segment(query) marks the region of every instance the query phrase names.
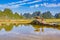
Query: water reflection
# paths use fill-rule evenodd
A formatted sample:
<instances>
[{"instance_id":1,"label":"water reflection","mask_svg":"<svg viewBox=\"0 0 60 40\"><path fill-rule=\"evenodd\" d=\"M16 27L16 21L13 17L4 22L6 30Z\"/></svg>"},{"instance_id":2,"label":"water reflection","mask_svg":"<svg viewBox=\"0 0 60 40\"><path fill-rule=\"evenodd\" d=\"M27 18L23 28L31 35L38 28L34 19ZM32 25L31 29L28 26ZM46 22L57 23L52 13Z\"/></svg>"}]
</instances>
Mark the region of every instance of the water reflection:
<instances>
[{"instance_id":1,"label":"water reflection","mask_svg":"<svg viewBox=\"0 0 60 40\"><path fill-rule=\"evenodd\" d=\"M11 24L9 25L2 25L1 24L0 29L1 31L4 27L5 31L11 31L13 29L13 25Z\"/></svg>"},{"instance_id":2,"label":"water reflection","mask_svg":"<svg viewBox=\"0 0 60 40\"><path fill-rule=\"evenodd\" d=\"M44 28L51 28L60 30L60 26L58 27L47 26L35 25L30 25L34 28L34 32L40 32L40 31L44 32ZM23 24L10 24L8 25L0 25L0 31L4 28L6 32L7 30L7 32L12 30L14 27L15 25L15 28L20 26L19 25L21 26L19 27L24 27L22 26ZM29 25L31 24L24 24L25 27L27 26L30 27ZM29 30L29 29L28 28L28 30Z\"/></svg>"},{"instance_id":3,"label":"water reflection","mask_svg":"<svg viewBox=\"0 0 60 40\"><path fill-rule=\"evenodd\" d=\"M60 26L55 26L57 27L53 26L49 26L37 25L32 25L35 30L33 31L38 32L40 32L40 28L42 32L44 32L44 28L50 28L60 30Z\"/></svg>"}]
</instances>

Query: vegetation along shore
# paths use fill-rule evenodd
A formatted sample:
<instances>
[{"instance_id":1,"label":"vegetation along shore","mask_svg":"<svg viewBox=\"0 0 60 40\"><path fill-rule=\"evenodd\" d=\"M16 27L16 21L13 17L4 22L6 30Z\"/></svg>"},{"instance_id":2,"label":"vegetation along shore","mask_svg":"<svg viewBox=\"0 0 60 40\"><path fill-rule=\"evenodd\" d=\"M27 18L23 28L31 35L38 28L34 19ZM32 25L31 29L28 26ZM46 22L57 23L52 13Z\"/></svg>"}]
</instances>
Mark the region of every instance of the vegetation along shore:
<instances>
[{"instance_id":1,"label":"vegetation along shore","mask_svg":"<svg viewBox=\"0 0 60 40\"><path fill-rule=\"evenodd\" d=\"M51 15L53 14L49 11L42 13L39 11L33 12L32 14L28 13L23 13L25 14L20 13L20 14L16 12L15 13L11 12L13 11L7 8L5 8L4 11L1 11L0 9L0 24L3 23L29 23L33 21L34 20L36 19L33 17L37 17L38 15L38 17L43 18L46 23L60 23L60 13L56 13L55 15Z\"/></svg>"}]
</instances>

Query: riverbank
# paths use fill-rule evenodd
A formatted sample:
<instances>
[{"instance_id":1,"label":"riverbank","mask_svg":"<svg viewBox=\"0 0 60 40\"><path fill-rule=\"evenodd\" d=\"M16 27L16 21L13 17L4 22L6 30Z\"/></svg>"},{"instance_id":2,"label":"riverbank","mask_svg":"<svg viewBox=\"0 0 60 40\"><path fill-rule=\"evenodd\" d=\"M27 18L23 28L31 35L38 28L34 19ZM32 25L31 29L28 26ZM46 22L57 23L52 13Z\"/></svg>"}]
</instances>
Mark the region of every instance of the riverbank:
<instances>
[{"instance_id":1,"label":"riverbank","mask_svg":"<svg viewBox=\"0 0 60 40\"><path fill-rule=\"evenodd\" d=\"M60 24L60 19L44 19L44 21L48 23L59 22Z\"/></svg>"},{"instance_id":2,"label":"riverbank","mask_svg":"<svg viewBox=\"0 0 60 40\"><path fill-rule=\"evenodd\" d=\"M13 19L15 20L11 19L12 20L6 19L8 20L4 19L5 20L0 19L0 24L9 24L7 23L12 24L10 23L14 24L13 23L19 24L17 23L26 24L27 24L33 21L31 18L31 20L29 19Z\"/></svg>"},{"instance_id":3,"label":"riverbank","mask_svg":"<svg viewBox=\"0 0 60 40\"><path fill-rule=\"evenodd\" d=\"M30 23L35 19L10 19L12 20L6 19L0 19L0 24L7 24L10 23L8 24L13 23L19 24L17 23L26 24ZM60 23L60 19L44 19L44 22L49 23Z\"/></svg>"}]
</instances>

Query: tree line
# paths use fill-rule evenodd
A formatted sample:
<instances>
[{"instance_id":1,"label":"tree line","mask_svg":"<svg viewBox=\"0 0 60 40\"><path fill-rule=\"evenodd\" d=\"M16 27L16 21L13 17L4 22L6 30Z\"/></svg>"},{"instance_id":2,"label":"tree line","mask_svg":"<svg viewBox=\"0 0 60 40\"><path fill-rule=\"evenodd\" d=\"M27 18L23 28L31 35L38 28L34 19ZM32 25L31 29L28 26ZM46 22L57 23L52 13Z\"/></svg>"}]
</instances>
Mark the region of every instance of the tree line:
<instances>
[{"instance_id":1,"label":"tree line","mask_svg":"<svg viewBox=\"0 0 60 40\"><path fill-rule=\"evenodd\" d=\"M33 14L28 13L24 13L24 15L23 16L27 18L33 18L37 16L39 16L41 18L49 19L56 18L60 18L60 13L56 13L55 15L51 15L53 14L49 11L42 13L40 11L36 11L36 12L31 13Z\"/></svg>"},{"instance_id":2,"label":"tree line","mask_svg":"<svg viewBox=\"0 0 60 40\"><path fill-rule=\"evenodd\" d=\"M4 11L1 11L0 9L0 19L18 19L27 18L28 19L33 18L37 16L39 16L41 18L51 19L52 18L60 18L60 13L56 13L55 15L51 15L53 14L49 11L42 13L39 11L33 12L32 14L30 13L25 13L22 15L16 12L14 13L13 14L12 10L11 10L7 8L5 8Z\"/></svg>"},{"instance_id":3,"label":"tree line","mask_svg":"<svg viewBox=\"0 0 60 40\"><path fill-rule=\"evenodd\" d=\"M14 12L16 13L11 12L13 11L7 8L5 8L4 11L1 11L0 9L0 19L20 19L24 17L20 15L18 14L20 13Z\"/></svg>"}]
</instances>

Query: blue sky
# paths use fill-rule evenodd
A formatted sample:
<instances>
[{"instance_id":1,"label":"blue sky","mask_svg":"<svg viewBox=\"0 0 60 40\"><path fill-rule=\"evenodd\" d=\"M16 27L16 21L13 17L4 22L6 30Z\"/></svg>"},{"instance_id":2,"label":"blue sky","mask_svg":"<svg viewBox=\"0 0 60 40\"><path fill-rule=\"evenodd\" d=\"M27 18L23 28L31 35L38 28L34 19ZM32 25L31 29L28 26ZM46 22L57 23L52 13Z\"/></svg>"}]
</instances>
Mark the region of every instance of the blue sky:
<instances>
[{"instance_id":1,"label":"blue sky","mask_svg":"<svg viewBox=\"0 0 60 40\"><path fill-rule=\"evenodd\" d=\"M60 0L0 0L0 10L2 10L6 8L10 8L13 12L24 13L29 13L27 12L32 13L36 11L41 11L42 13L46 11L50 11L54 16L55 14L60 12Z\"/></svg>"}]
</instances>

